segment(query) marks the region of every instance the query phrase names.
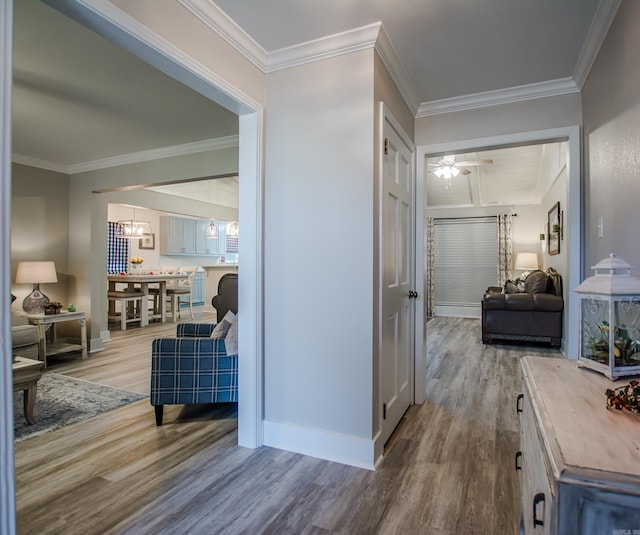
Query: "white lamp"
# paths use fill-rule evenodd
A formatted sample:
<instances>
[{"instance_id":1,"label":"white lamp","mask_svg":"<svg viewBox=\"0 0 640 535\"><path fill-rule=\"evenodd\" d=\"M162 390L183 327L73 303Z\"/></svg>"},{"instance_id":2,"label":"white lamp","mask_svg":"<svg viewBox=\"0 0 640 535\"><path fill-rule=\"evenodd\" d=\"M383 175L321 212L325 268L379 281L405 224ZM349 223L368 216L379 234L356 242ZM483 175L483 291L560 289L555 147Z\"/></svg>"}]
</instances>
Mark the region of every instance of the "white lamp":
<instances>
[{"instance_id":1,"label":"white lamp","mask_svg":"<svg viewBox=\"0 0 640 535\"><path fill-rule=\"evenodd\" d=\"M39 283L54 283L58 282L55 265L54 261L39 261L35 262L19 262L16 275L16 284L33 284L33 291L23 300L23 308L26 313L40 313L44 311L44 306L50 302L48 297L39 290Z\"/></svg>"},{"instance_id":2,"label":"white lamp","mask_svg":"<svg viewBox=\"0 0 640 535\"><path fill-rule=\"evenodd\" d=\"M527 276L529 271L538 270L538 258L536 253L526 252L522 252L517 254L515 269L523 271L523 278Z\"/></svg>"}]
</instances>

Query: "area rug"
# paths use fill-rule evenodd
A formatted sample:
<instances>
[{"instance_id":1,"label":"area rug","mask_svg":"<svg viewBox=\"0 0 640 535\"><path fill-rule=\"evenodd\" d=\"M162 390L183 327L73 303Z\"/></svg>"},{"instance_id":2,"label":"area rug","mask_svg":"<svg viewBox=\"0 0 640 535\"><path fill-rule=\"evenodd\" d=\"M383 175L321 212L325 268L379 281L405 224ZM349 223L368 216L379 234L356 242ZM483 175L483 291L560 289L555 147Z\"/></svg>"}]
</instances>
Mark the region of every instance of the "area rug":
<instances>
[{"instance_id":1,"label":"area rug","mask_svg":"<svg viewBox=\"0 0 640 535\"><path fill-rule=\"evenodd\" d=\"M19 442L40 436L53 431L148 397L147 395L128 391L54 373L45 373L37 384L37 392L34 412L35 424L30 425L25 421L23 406L23 391L14 393L14 420L15 442Z\"/></svg>"}]
</instances>

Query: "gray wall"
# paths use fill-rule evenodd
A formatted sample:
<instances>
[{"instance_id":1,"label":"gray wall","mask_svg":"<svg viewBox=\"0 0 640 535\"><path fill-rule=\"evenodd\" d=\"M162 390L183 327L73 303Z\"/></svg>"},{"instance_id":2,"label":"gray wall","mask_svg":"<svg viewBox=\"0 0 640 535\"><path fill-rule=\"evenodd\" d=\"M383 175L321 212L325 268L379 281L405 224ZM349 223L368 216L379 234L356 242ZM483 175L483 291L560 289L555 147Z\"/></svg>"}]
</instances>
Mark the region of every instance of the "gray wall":
<instances>
[{"instance_id":1,"label":"gray wall","mask_svg":"<svg viewBox=\"0 0 640 535\"><path fill-rule=\"evenodd\" d=\"M68 269L69 225L68 221L69 201L69 176L61 173L31 167L13 163L12 168L12 207L11 230L11 271L12 293L18 297L13 307L21 310L22 299L32 291L32 285L14 283L18 261L46 261L51 260L55 262L59 283L41 284L41 290L53 301L59 301L64 305L68 305L68 290L71 276Z\"/></svg>"},{"instance_id":2,"label":"gray wall","mask_svg":"<svg viewBox=\"0 0 640 535\"><path fill-rule=\"evenodd\" d=\"M585 245L584 268L585 277L593 275L592 265L612 253L622 257L636 268L633 274L640 277L640 250L638 236L640 228L640 38L640 2L633 0L624 0L613 23L582 91L585 175ZM604 219L604 238L598 238L597 226L599 217Z\"/></svg>"}]
</instances>

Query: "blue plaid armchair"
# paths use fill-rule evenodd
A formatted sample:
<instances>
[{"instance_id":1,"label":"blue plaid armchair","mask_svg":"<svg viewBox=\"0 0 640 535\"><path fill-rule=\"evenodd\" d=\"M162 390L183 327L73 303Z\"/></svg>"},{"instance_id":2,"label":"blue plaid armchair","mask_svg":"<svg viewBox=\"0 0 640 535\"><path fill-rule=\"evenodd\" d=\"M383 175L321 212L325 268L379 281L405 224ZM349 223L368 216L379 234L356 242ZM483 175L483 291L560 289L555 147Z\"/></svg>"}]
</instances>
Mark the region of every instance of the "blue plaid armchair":
<instances>
[{"instance_id":1,"label":"blue plaid armchair","mask_svg":"<svg viewBox=\"0 0 640 535\"><path fill-rule=\"evenodd\" d=\"M238 355L227 356L224 339L215 340L209 337L216 324L202 323L182 323L177 325L177 338L162 338L153 340L152 345L151 389L150 401L155 410L156 425L162 425L163 406L173 404L187 404L233 402L238 401Z\"/></svg>"}]
</instances>

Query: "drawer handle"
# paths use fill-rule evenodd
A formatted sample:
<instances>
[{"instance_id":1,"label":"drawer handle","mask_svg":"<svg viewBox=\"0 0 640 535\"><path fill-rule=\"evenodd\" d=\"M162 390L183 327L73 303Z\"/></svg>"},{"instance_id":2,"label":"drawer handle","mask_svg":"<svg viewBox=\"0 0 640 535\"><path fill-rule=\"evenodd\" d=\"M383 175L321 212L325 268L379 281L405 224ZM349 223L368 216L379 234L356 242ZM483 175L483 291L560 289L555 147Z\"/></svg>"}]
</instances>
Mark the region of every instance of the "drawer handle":
<instances>
[{"instance_id":1,"label":"drawer handle","mask_svg":"<svg viewBox=\"0 0 640 535\"><path fill-rule=\"evenodd\" d=\"M524 394L520 394L517 396L516 407L516 412L519 413L523 412L522 405L521 401L522 402L524 398Z\"/></svg>"},{"instance_id":2,"label":"drawer handle","mask_svg":"<svg viewBox=\"0 0 640 535\"><path fill-rule=\"evenodd\" d=\"M543 518L544 516L544 511L545 497L544 493L539 493L534 496L533 503L533 523L534 527L545 525L543 521L537 518L537 506L541 501L543 504Z\"/></svg>"},{"instance_id":3,"label":"drawer handle","mask_svg":"<svg viewBox=\"0 0 640 535\"><path fill-rule=\"evenodd\" d=\"M521 461L522 457L522 453L521 451L517 451L515 455L515 470L517 471L522 469Z\"/></svg>"}]
</instances>

